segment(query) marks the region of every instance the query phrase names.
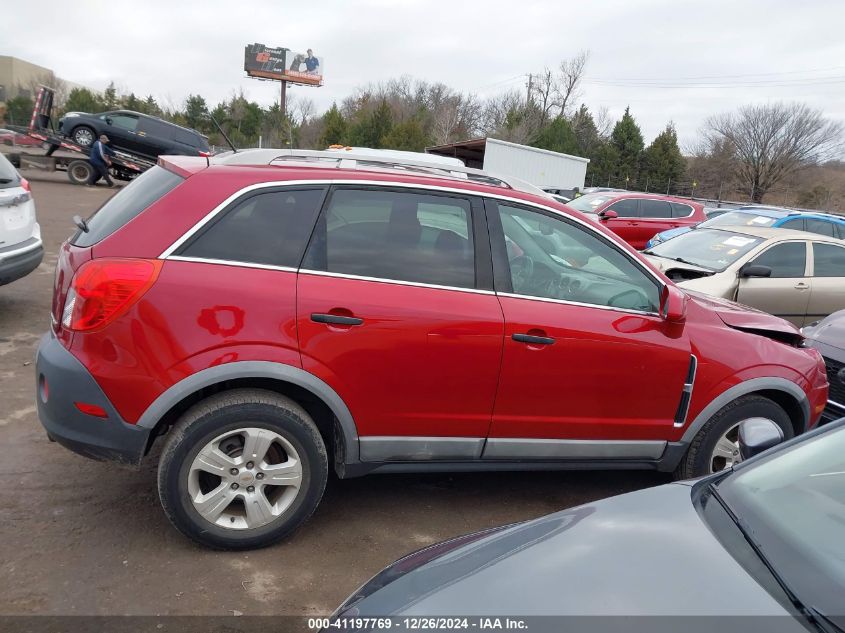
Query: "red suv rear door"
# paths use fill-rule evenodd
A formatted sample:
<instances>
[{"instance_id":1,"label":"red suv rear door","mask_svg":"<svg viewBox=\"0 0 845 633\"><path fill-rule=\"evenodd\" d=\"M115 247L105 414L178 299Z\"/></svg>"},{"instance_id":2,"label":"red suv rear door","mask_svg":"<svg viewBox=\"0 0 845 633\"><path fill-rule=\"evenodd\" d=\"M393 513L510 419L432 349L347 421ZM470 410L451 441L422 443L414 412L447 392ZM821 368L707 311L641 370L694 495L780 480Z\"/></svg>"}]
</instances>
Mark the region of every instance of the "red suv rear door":
<instances>
[{"instance_id":1,"label":"red suv rear door","mask_svg":"<svg viewBox=\"0 0 845 633\"><path fill-rule=\"evenodd\" d=\"M533 208L487 202L497 290L506 321L502 367L493 419L484 457L494 459L616 458L649 459L659 457L672 431L691 362L690 345L682 326L667 324L658 314L662 283L626 253L584 224Z\"/></svg>"},{"instance_id":2,"label":"red suv rear door","mask_svg":"<svg viewBox=\"0 0 845 633\"><path fill-rule=\"evenodd\" d=\"M332 191L315 229L298 278L297 323L303 368L329 383L347 404L358 428L362 461L479 458L491 418L501 356L504 326L502 312L493 290L489 248L481 203L468 196L402 189L341 187Z\"/></svg>"}]
</instances>

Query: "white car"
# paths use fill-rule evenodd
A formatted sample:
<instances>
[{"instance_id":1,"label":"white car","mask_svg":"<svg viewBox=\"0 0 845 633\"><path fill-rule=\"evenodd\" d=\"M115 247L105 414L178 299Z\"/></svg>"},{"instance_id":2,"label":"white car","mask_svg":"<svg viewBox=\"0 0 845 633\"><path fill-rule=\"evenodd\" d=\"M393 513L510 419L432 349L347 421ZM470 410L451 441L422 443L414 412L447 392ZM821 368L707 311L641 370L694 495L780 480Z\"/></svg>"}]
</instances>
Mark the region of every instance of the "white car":
<instances>
[{"instance_id":1,"label":"white car","mask_svg":"<svg viewBox=\"0 0 845 633\"><path fill-rule=\"evenodd\" d=\"M43 248L40 227L36 220L35 206L30 190L29 184L16 170L4 155L0 154L0 285L4 285L23 277L33 271L41 263L43 256Z\"/></svg>"}]
</instances>

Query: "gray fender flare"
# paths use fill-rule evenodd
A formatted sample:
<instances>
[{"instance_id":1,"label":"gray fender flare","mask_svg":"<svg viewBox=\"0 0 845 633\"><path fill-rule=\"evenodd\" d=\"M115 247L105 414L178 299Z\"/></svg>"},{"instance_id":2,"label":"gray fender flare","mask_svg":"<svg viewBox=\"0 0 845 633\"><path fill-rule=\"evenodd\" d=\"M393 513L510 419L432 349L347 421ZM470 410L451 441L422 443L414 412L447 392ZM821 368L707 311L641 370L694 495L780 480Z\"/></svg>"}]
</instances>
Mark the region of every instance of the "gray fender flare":
<instances>
[{"instance_id":1,"label":"gray fender flare","mask_svg":"<svg viewBox=\"0 0 845 633\"><path fill-rule=\"evenodd\" d=\"M172 407L188 396L203 388L228 380L246 378L266 378L279 380L293 384L307 390L323 401L333 413L339 422L345 445L344 462L348 464L358 463L359 459L359 446L357 428L348 407L334 389L319 378L304 370L293 366L266 361L238 361L204 369L174 384L153 401L137 422L138 427L152 429Z\"/></svg>"},{"instance_id":2,"label":"gray fender flare","mask_svg":"<svg viewBox=\"0 0 845 633\"><path fill-rule=\"evenodd\" d=\"M712 400L696 417L688 427L679 441L688 445L698 432L710 418L726 405L742 396L761 391L779 391L784 392L794 398L800 405L803 415L803 427L806 431L810 418L810 407L808 399L804 391L795 383L784 378L776 377L762 377L744 381L728 389Z\"/></svg>"}]
</instances>

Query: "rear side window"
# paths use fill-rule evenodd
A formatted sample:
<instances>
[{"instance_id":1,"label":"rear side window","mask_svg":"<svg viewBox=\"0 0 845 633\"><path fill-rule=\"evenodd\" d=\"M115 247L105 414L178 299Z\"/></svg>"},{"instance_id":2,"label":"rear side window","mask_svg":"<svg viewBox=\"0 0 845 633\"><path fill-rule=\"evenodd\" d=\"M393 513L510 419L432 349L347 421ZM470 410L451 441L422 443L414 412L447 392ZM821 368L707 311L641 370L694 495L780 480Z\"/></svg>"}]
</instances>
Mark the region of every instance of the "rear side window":
<instances>
[{"instance_id":1,"label":"rear side window","mask_svg":"<svg viewBox=\"0 0 845 633\"><path fill-rule=\"evenodd\" d=\"M103 204L88 221L89 232L78 231L71 239L71 243L80 247L89 247L105 238L137 216L148 207L168 193L185 180L182 177L159 166L155 166L139 176Z\"/></svg>"},{"instance_id":2,"label":"rear side window","mask_svg":"<svg viewBox=\"0 0 845 633\"><path fill-rule=\"evenodd\" d=\"M845 248L829 244L813 243L814 259L814 277L845 277Z\"/></svg>"},{"instance_id":3,"label":"rear side window","mask_svg":"<svg viewBox=\"0 0 845 633\"><path fill-rule=\"evenodd\" d=\"M837 237L834 224L826 221L812 218L805 218L805 231L831 237Z\"/></svg>"},{"instance_id":4,"label":"rear side window","mask_svg":"<svg viewBox=\"0 0 845 633\"><path fill-rule=\"evenodd\" d=\"M350 275L467 288L475 287L474 252L471 225L470 201L461 198L404 192L361 190L338 190L333 193L330 204L320 220L302 268Z\"/></svg>"},{"instance_id":5,"label":"rear side window","mask_svg":"<svg viewBox=\"0 0 845 633\"><path fill-rule=\"evenodd\" d=\"M638 200L634 198L630 199L624 199L616 202L610 206L608 210L612 210L616 212L619 217L638 217Z\"/></svg>"},{"instance_id":6,"label":"rear side window","mask_svg":"<svg viewBox=\"0 0 845 633\"><path fill-rule=\"evenodd\" d=\"M780 225L780 228L796 230L804 230L805 228L804 219L798 218L787 221Z\"/></svg>"},{"instance_id":7,"label":"rear side window","mask_svg":"<svg viewBox=\"0 0 845 633\"><path fill-rule=\"evenodd\" d=\"M671 203L672 213L672 217L677 218L689 217L693 212L693 208L688 205L680 203ZM714 211L707 215L707 217L717 217L725 212L723 211Z\"/></svg>"},{"instance_id":8,"label":"rear side window","mask_svg":"<svg viewBox=\"0 0 845 633\"><path fill-rule=\"evenodd\" d=\"M18 173L11 163L6 159L4 155L0 154L0 189L20 186L20 181Z\"/></svg>"},{"instance_id":9,"label":"rear side window","mask_svg":"<svg viewBox=\"0 0 845 633\"><path fill-rule=\"evenodd\" d=\"M771 278L793 278L804 277L806 261L806 246L804 242L788 242L775 245L767 250L756 258L753 263L757 265L767 266L772 269Z\"/></svg>"},{"instance_id":10,"label":"rear side window","mask_svg":"<svg viewBox=\"0 0 845 633\"><path fill-rule=\"evenodd\" d=\"M310 235L325 192L325 188L290 189L261 192L235 202L232 207L221 215L219 220L202 230L176 253L181 256L294 268L298 266Z\"/></svg>"},{"instance_id":11,"label":"rear side window","mask_svg":"<svg viewBox=\"0 0 845 633\"><path fill-rule=\"evenodd\" d=\"M651 218L668 218L672 217L672 209L669 202L657 200L642 199L644 200L640 200L640 208L642 217Z\"/></svg>"}]
</instances>

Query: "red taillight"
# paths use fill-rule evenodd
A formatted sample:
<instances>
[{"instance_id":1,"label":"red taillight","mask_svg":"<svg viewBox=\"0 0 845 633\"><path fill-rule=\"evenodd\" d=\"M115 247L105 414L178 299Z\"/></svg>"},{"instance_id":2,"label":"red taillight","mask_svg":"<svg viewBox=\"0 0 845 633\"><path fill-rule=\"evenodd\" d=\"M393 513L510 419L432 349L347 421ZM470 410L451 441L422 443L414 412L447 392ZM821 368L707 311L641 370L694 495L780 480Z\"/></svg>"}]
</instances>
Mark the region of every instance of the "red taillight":
<instances>
[{"instance_id":1,"label":"red taillight","mask_svg":"<svg viewBox=\"0 0 845 633\"><path fill-rule=\"evenodd\" d=\"M163 262L159 260L102 258L89 261L82 265L76 273L66 298L61 322L63 327L76 331L89 331L102 328L129 309L150 287L157 277Z\"/></svg>"},{"instance_id":2,"label":"red taillight","mask_svg":"<svg viewBox=\"0 0 845 633\"><path fill-rule=\"evenodd\" d=\"M85 414L97 417L103 418L107 418L108 416L107 412L100 406L88 403L78 402L74 402L74 404L78 410Z\"/></svg>"},{"instance_id":3,"label":"red taillight","mask_svg":"<svg viewBox=\"0 0 845 633\"><path fill-rule=\"evenodd\" d=\"M25 190L31 193L31 189L30 184L25 178L21 177L20 180L20 186Z\"/></svg>"}]
</instances>

